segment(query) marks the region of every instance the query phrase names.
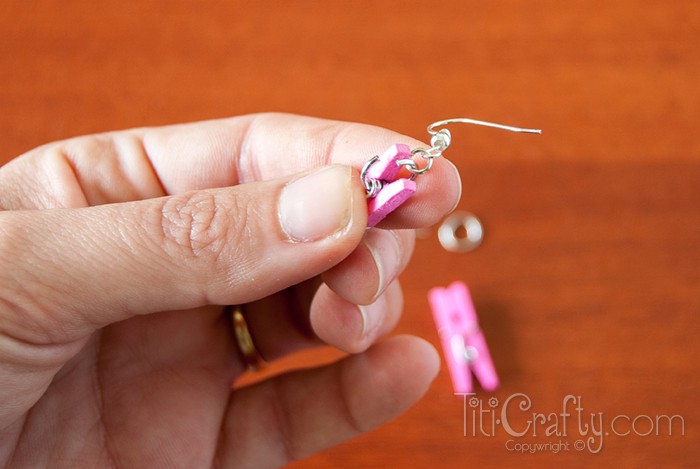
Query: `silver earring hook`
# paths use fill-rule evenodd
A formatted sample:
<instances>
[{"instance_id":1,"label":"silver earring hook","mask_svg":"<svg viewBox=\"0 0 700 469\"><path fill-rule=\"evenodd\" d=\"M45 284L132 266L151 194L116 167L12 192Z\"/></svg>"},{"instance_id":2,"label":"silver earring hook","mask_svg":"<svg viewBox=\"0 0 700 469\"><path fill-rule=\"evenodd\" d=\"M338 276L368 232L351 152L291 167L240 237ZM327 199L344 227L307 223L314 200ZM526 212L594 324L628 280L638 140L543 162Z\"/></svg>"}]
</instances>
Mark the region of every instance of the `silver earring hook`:
<instances>
[{"instance_id":1,"label":"silver earring hook","mask_svg":"<svg viewBox=\"0 0 700 469\"><path fill-rule=\"evenodd\" d=\"M471 124L495 128L514 132L538 134L543 132L539 129L533 129L516 127L467 118L453 118L434 122L427 127L428 133L432 136L430 142L431 148L416 148L411 151L412 159L404 159L397 161L397 165L406 167L411 174L411 180L431 169L433 161L433 159L441 157L444 151L447 150L451 143L451 132L447 129L435 129L438 127L443 127L450 124L461 123ZM423 168L419 168L414 158L419 157L426 160L426 164Z\"/></svg>"},{"instance_id":2,"label":"silver earring hook","mask_svg":"<svg viewBox=\"0 0 700 469\"><path fill-rule=\"evenodd\" d=\"M459 123L470 124L495 128L514 132L523 133L542 134L541 129L522 128L467 118L453 118L432 123L427 128L428 133L432 136L431 143L433 154L438 150L440 154L450 146L451 140L451 132L447 129L435 129L438 127L443 127L447 125Z\"/></svg>"},{"instance_id":3,"label":"silver earring hook","mask_svg":"<svg viewBox=\"0 0 700 469\"><path fill-rule=\"evenodd\" d=\"M447 129L435 129L447 125L459 123L471 124L495 128L514 132L540 134L543 132L539 129L533 129L516 127L467 118L453 118L434 122L427 127L428 133L432 136L430 141L431 147L426 149L421 147L411 150L411 157L397 160L396 165L406 168L411 174L410 179L413 180L418 176L428 172L432 167L434 159L441 157L443 153L451 145L451 132ZM380 157L376 156L366 163L361 172L361 177L365 186L368 198L374 198L383 187L381 181L371 179L367 177L369 169ZM417 161L419 158L427 161L424 166L420 167Z\"/></svg>"},{"instance_id":4,"label":"silver earring hook","mask_svg":"<svg viewBox=\"0 0 700 469\"><path fill-rule=\"evenodd\" d=\"M505 125L484 121L467 118L453 118L432 123L427 128L428 133L433 136L438 134L440 131L435 129L435 128L457 123L461 123L477 125L501 129L516 132L525 133L542 134L542 129L535 129L523 128Z\"/></svg>"}]
</instances>

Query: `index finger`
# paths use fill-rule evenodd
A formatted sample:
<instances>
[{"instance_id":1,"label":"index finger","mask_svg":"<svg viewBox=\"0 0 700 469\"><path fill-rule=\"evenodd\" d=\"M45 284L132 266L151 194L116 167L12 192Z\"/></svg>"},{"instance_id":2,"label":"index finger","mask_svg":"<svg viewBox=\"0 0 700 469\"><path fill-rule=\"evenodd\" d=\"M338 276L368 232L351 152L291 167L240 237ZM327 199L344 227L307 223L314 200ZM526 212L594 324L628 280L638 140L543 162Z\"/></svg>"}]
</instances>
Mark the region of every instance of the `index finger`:
<instances>
[{"instance_id":1,"label":"index finger","mask_svg":"<svg viewBox=\"0 0 700 469\"><path fill-rule=\"evenodd\" d=\"M278 178L328 164L343 164L361 168L372 156L382 153L392 144L404 143L413 148L426 145L422 142L376 126L327 120L286 114L259 114L202 123L145 130L143 137L144 145L153 166L167 192L177 193L214 186L223 186ZM384 223L383 227L408 228L426 226L436 222L456 205L462 189L456 168L448 161L443 159L435 163L430 172L416 179L417 193Z\"/></svg>"},{"instance_id":2,"label":"index finger","mask_svg":"<svg viewBox=\"0 0 700 469\"><path fill-rule=\"evenodd\" d=\"M4 168L3 175L8 193L13 191L12 181L23 181L22 187L15 187L14 191L25 190L35 185L37 190L58 192L50 197L59 206L94 205L185 193L194 190L222 187L279 178L328 164L342 164L361 168L372 156L382 153L392 144L403 143L413 148L425 145L419 141L379 127L285 114L255 114L224 119L160 127L134 129L76 138L43 146ZM428 173L416 179L417 190L415 195L383 223L381 227L410 228L432 225L456 205L461 189L459 176L453 164L441 157ZM26 206L26 201L12 203L13 195L5 193L3 206ZM61 204L63 193L69 201Z\"/></svg>"}]
</instances>

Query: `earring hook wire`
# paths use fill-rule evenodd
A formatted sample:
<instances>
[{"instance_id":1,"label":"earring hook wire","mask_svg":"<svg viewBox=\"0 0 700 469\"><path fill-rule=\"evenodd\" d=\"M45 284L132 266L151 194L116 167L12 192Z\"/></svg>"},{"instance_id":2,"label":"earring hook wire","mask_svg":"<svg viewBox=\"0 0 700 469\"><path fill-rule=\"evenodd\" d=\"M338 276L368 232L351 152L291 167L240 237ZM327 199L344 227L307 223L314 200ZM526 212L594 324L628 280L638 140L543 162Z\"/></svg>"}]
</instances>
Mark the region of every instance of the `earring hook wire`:
<instances>
[{"instance_id":1,"label":"earring hook wire","mask_svg":"<svg viewBox=\"0 0 700 469\"><path fill-rule=\"evenodd\" d=\"M448 149L451 143L451 133L447 128L437 129L452 124L462 123L490 127L519 133L542 134L541 129L523 128L468 118L451 118L432 123L427 127L427 131L431 136L431 148L416 148L411 151L411 158L397 160L396 165L404 167L411 173L410 180L414 180L418 176L427 172L432 168L433 160L442 156L443 152ZM366 177L369 169L380 157L376 155L366 163L362 169L361 178L364 184L368 198L374 198L383 187L383 182ZM419 157L427 161L421 169L415 160Z\"/></svg>"},{"instance_id":2,"label":"earring hook wire","mask_svg":"<svg viewBox=\"0 0 700 469\"><path fill-rule=\"evenodd\" d=\"M459 123L470 124L489 127L515 132L524 133L539 134L543 133L541 129L537 129L523 128L478 120L467 118L452 118L435 122L429 125L427 128L428 133L433 136L437 135L440 130L436 130L437 127L443 127L452 124Z\"/></svg>"}]
</instances>

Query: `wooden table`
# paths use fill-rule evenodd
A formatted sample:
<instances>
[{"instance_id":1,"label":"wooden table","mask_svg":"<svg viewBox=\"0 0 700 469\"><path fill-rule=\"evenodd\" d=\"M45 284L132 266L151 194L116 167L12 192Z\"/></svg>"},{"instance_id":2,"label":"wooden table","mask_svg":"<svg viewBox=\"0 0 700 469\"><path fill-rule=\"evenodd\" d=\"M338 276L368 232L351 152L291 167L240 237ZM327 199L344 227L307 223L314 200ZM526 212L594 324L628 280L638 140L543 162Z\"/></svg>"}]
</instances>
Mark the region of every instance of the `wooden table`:
<instances>
[{"instance_id":1,"label":"wooden table","mask_svg":"<svg viewBox=\"0 0 700 469\"><path fill-rule=\"evenodd\" d=\"M5 0L0 7L0 162L42 143L74 135L135 126L154 125L271 110L374 123L424 139L427 123L449 117L464 116L544 128L543 137L512 135L485 129L455 127L449 156L461 170L465 189L460 208L476 213L486 226L483 246L469 254L451 254L439 247L434 229L418 243L415 258L403 278L407 304L400 331L420 335L438 344L426 297L428 288L461 279L469 284L502 381L502 388L492 396L479 391L477 407L453 395L444 369L425 399L407 414L371 434L300 463L296 467L462 467L518 465L695 466L700 462L699 354L700 265L700 3L691 0L547 1L355 1L351 2L155 1L47 1ZM603 435L578 452L577 401L584 419L603 419ZM570 413L567 436L545 435L546 427L530 414L560 414L565 404ZM512 432L524 430L529 420L537 424L537 435L512 436L500 423L489 437L490 419L506 405ZM517 404L528 399L532 408L523 412ZM522 454L536 443L551 443ZM669 426L663 415L676 417Z\"/></svg>"}]
</instances>

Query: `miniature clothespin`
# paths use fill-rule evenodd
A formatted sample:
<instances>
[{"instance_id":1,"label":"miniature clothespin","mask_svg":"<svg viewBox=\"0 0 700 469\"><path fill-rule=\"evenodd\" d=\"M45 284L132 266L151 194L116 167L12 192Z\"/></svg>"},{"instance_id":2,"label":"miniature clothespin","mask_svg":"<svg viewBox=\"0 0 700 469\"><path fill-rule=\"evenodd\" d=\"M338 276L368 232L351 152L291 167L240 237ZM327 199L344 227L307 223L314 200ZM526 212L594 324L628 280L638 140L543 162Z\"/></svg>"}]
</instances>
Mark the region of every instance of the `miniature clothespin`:
<instances>
[{"instance_id":1,"label":"miniature clothespin","mask_svg":"<svg viewBox=\"0 0 700 469\"><path fill-rule=\"evenodd\" d=\"M416 189L416 184L413 180L405 178L396 179L402 167L398 162L411 159L411 151L407 144L394 144L381 155L376 157L369 161L362 175L363 181L369 181L371 195L368 201L368 227L373 227L415 193Z\"/></svg>"},{"instance_id":2,"label":"miniature clothespin","mask_svg":"<svg viewBox=\"0 0 700 469\"><path fill-rule=\"evenodd\" d=\"M456 281L446 288L435 287L429 291L429 300L441 340L444 354L452 381L455 393L472 393L473 387L471 372L473 372L484 390L493 391L499 387L499 380L483 334L478 324L478 319L466 284L460 281Z\"/></svg>"}]
</instances>

